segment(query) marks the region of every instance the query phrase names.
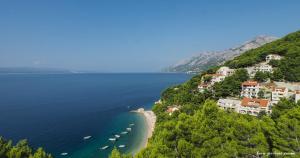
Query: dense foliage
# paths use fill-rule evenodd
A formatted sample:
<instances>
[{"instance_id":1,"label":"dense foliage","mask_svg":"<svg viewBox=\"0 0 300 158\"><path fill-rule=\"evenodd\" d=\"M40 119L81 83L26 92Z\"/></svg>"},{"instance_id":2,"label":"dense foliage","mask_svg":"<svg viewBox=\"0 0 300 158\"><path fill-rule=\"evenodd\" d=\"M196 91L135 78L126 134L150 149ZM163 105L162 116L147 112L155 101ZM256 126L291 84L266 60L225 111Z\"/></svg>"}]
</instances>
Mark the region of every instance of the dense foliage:
<instances>
[{"instance_id":1,"label":"dense foliage","mask_svg":"<svg viewBox=\"0 0 300 158\"><path fill-rule=\"evenodd\" d=\"M0 138L0 158L52 158L52 156L44 151L42 148L38 148L37 150L34 150L30 147L29 146L27 141L26 140L22 140L20 141L15 145L12 144L12 141L8 141L1 137Z\"/></svg>"},{"instance_id":2,"label":"dense foliage","mask_svg":"<svg viewBox=\"0 0 300 158\"><path fill-rule=\"evenodd\" d=\"M280 39L270 43L266 44L259 48L248 51L224 64L232 68L241 68L254 65L260 62L265 61L265 57L269 54L277 54L285 57L279 61L271 61L270 65L277 67L275 79L278 78L278 80L283 79L289 81L293 81L300 82L300 31L297 31L286 36Z\"/></svg>"},{"instance_id":3,"label":"dense foliage","mask_svg":"<svg viewBox=\"0 0 300 158\"><path fill-rule=\"evenodd\" d=\"M196 158L207 157L294 157L300 155L300 101L297 105L293 100L283 99L276 105L272 107L271 117L262 111L257 117L248 115L244 115L230 111L225 111L218 108L216 104L217 99L222 97L238 97L241 90L241 82L248 80L249 78L247 71L243 68L254 65L265 60L266 55L271 54L278 54L285 57L279 61L271 60L269 64L273 66L274 70L272 74L259 72L255 74L254 79L260 82L265 81L270 78L276 81L300 81L300 31L298 31L278 40L265 45L259 48L251 50L232 60L224 64L236 69L234 75L227 77L221 82L215 83L212 88L201 93L197 90L197 86L201 81L208 82L211 78L204 75L215 73L218 67L210 69L200 75L194 77L184 84L169 88L162 93L162 103L154 105L153 110L157 116L157 120L155 130L153 135L150 139L147 147L137 154L135 157L140 158L167 158L171 157L178 158L192 157ZM176 105L180 107L179 111L174 112L171 116L166 113L166 108L171 105ZM259 97L264 99L264 91L259 91ZM116 154L119 151L113 151L118 158L123 156Z\"/></svg>"},{"instance_id":4,"label":"dense foliage","mask_svg":"<svg viewBox=\"0 0 300 158\"><path fill-rule=\"evenodd\" d=\"M249 77L247 71L244 69L238 69L232 76L226 77L224 81L216 83L214 86L214 93L213 93L217 98L222 97L233 96L231 97L238 96L239 96L241 89L241 83L249 79Z\"/></svg>"},{"instance_id":5,"label":"dense foliage","mask_svg":"<svg viewBox=\"0 0 300 158\"><path fill-rule=\"evenodd\" d=\"M147 147L135 156L138 158L152 158L163 157L167 158L172 157L193 157L197 158L206 157L254 157L258 156L265 157L275 157L275 155L271 155L267 156L267 153L277 153L276 157L286 157L280 154L290 154L290 156L294 156L300 152L300 145L298 141L300 134L300 105L288 100L282 100L274 109L275 113L271 116L262 115L258 117L244 115L229 111L220 110L214 101L210 100L206 100L199 108L195 108L193 114L189 114L185 112L181 112L171 116L166 117L157 123L155 132ZM166 115L162 105L155 105L156 114ZM114 149L111 158L126 158Z\"/></svg>"},{"instance_id":6,"label":"dense foliage","mask_svg":"<svg viewBox=\"0 0 300 158\"><path fill-rule=\"evenodd\" d=\"M162 94L163 104L159 105L155 105L154 110L158 117L156 129L153 136L150 140L148 147L139 153L137 157L221 157L253 157L257 156L268 157L286 157L279 154L299 154L300 150L300 144L298 140L300 135L300 105L288 100L283 100L273 107L273 111L272 116L268 116L264 113L260 113L257 117L247 115L243 115L229 111L224 111L217 108L215 101L206 99L214 99L231 96L236 98L240 93L240 83L250 78L245 69L238 69L235 74L227 78L223 81L215 84L212 90L201 93L197 92L195 87L199 84L203 75L207 73L214 73L216 68L209 70L201 75L196 77L184 84L179 86L170 88ZM289 81L300 81L300 32L296 32L281 39L254 50L249 51L231 61L224 64L234 68L242 68L256 64L265 60L266 55L271 54L278 54L284 57L282 60L278 61L273 60L269 63L275 68L273 74L258 72L253 78L261 83L269 78L278 81L286 80ZM180 112L175 113L171 116L168 116L165 111L167 106L175 104L182 106ZM264 92L261 91L259 97L264 98ZM204 82L210 78L203 78ZM277 155L267 154L272 153Z\"/></svg>"}]
</instances>

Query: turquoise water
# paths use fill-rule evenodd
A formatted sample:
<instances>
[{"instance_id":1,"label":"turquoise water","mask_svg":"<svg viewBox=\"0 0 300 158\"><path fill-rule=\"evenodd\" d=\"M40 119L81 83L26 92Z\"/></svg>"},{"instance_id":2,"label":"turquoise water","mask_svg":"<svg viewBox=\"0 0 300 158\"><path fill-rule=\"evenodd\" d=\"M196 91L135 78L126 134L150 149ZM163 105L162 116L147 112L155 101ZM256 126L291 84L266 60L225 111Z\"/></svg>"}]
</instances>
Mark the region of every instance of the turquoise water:
<instances>
[{"instance_id":1,"label":"turquoise water","mask_svg":"<svg viewBox=\"0 0 300 158\"><path fill-rule=\"evenodd\" d=\"M0 107L1 111L0 120L0 135L15 141L26 138L32 146L36 147L41 146L56 157L85 158L107 157L114 146L125 145L127 147L119 149L124 153L130 153L140 146L145 135L146 126L144 118L139 114L128 112L131 110L143 107L147 109L151 109L152 105L159 97L162 90L172 85L178 84L184 82L192 76L181 74L0 74ZM123 136L114 144L107 139L125 130L132 123L136 124L132 128L132 132ZM99 150L99 148L109 144L110 148L106 150ZM84 136L92 136L89 140L83 140ZM68 156L60 156L64 152L68 152Z\"/></svg>"}]
</instances>

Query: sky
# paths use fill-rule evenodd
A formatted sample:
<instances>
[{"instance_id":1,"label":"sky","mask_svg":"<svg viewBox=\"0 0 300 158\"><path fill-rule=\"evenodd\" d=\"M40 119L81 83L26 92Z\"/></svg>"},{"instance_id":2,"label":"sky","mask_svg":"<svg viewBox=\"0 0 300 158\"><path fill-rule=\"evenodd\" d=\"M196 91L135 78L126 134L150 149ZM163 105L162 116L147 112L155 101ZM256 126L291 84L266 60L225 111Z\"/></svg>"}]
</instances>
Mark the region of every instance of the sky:
<instances>
[{"instance_id":1,"label":"sky","mask_svg":"<svg viewBox=\"0 0 300 158\"><path fill-rule=\"evenodd\" d=\"M163 68L173 64L180 60L205 51L226 49L238 45L259 35L268 35L280 37L300 29L300 0L253 0L249 1L239 0L184 0L88 0L34 0L0 0L0 67L37 67L58 68L83 71L112 72L158 72Z\"/></svg>"}]
</instances>

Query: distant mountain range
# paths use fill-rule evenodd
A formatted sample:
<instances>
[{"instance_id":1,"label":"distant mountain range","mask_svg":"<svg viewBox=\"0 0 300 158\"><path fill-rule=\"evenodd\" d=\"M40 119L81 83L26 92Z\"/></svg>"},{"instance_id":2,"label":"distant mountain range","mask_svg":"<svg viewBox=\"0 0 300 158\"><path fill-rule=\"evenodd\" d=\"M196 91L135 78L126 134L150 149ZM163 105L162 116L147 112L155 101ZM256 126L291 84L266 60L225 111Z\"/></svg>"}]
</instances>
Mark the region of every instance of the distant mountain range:
<instances>
[{"instance_id":1,"label":"distant mountain range","mask_svg":"<svg viewBox=\"0 0 300 158\"><path fill-rule=\"evenodd\" d=\"M249 50L257 48L265 44L273 41L278 39L277 37L269 36L257 36L257 37L240 45L240 46L221 51L211 51L203 52L198 55L192 57L188 59L180 61L177 63L163 70L165 72L176 72L193 73L197 73L205 70L211 67L212 66L220 65L224 63L226 61L232 59L237 56Z\"/></svg>"},{"instance_id":2,"label":"distant mountain range","mask_svg":"<svg viewBox=\"0 0 300 158\"><path fill-rule=\"evenodd\" d=\"M21 74L25 73L29 73L27 74L34 73L42 74L49 73L72 73L71 71L63 69L49 68L41 68L25 67L0 67L0 73L16 73L14 74L23 73Z\"/></svg>"}]
</instances>

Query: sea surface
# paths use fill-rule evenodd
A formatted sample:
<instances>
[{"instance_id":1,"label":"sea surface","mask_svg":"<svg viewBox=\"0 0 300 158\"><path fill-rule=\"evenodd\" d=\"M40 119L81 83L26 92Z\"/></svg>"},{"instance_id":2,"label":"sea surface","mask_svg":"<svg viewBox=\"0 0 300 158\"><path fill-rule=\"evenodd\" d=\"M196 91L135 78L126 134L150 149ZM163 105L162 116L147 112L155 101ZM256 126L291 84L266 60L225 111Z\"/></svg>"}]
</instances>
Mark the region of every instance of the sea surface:
<instances>
[{"instance_id":1,"label":"sea surface","mask_svg":"<svg viewBox=\"0 0 300 158\"><path fill-rule=\"evenodd\" d=\"M118 148L122 153L131 153L137 150L146 134L145 132L146 126L144 117L139 114L128 112L131 110L143 107L150 110L154 102L158 100L162 91L167 87L181 83L189 79L192 76L184 74L0 74L0 135L15 142L21 139L27 139L34 148L41 146L55 157L60 158L96 158L107 157L114 146L126 145L126 148ZM119 134L127 128L131 123L135 124L127 135L121 135L120 139L114 143L108 140L115 134ZM111 146L106 150L98 149L106 145ZM84 136L92 136L90 139L84 140ZM65 152L69 154L66 156L60 156Z\"/></svg>"}]
</instances>

